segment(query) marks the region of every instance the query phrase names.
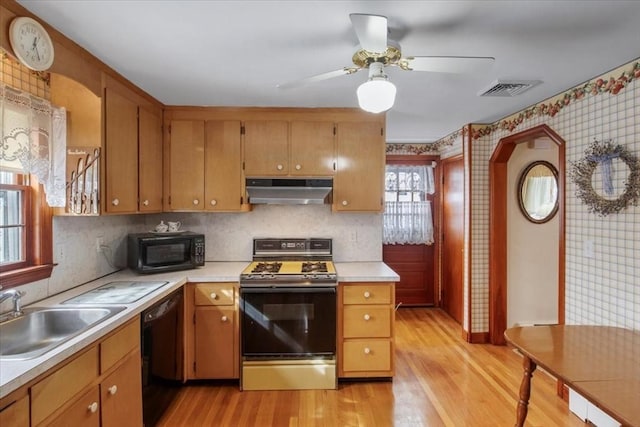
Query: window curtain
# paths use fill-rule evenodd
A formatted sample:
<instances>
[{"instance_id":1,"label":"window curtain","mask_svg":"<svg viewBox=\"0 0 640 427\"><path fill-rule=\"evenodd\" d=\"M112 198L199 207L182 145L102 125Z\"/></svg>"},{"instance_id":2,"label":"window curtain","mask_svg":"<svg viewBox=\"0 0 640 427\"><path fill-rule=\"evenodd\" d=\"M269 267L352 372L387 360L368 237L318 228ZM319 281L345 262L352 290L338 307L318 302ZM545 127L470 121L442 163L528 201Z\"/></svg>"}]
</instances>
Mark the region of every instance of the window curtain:
<instances>
[{"instance_id":1,"label":"window curtain","mask_svg":"<svg viewBox=\"0 0 640 427\"><path fill-rule=\"evenodd\" d=\"M427 200L427 196L435 192L433 168L429 166L399 165L387 165L385 173L385 209L383 217L383 244L434 244L431 202Z\"/></svg>"},{"instance_id":2,"label":"window curtain","mask_svg":"<svg viewBox=\"0 0 640 427\"><path fill-rule=\"evenodd\" d=\"M66 147L66 113L64 109L52 106L49 101L5 85L0 85L0 127L2 131L0 149L0 169L9 171L34 175L44 186L48 205L58 207L65 207L65 166L64 162Z\"/></svg>"}]
</instances>

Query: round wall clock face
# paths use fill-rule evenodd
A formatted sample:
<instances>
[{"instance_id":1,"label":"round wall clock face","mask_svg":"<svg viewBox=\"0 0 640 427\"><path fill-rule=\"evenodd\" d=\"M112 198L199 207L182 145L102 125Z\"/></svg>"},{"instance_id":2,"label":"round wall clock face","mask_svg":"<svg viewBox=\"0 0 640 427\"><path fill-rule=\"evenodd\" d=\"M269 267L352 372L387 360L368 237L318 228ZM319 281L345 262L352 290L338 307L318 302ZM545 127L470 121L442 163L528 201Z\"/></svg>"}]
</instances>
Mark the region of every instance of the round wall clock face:
<instances>
[{"instance_id":1,"label":"round wall clock face","mask_svg":"<svg viewBox=\"0 0 640 427\"><path fill-rule=\"evenodd\" d=\"M42 71L47 69L52 65L54 58L54 51L53 44L49 35L42 25L32 18L26 17L17 17L11 22L9 32L11 46L17 58L27 67L36 71Z\"/></svg>"}]
</instances>

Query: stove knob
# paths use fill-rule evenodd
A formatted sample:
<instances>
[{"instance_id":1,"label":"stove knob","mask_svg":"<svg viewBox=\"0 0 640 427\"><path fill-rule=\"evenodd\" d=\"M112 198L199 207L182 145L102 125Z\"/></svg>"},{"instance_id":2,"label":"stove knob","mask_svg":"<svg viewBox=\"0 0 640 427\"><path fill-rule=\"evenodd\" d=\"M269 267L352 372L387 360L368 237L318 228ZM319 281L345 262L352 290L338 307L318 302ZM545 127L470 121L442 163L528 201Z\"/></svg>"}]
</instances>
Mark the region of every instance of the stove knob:
<instances>
[{"instance_id":1,"label":"stove knob","mask_svg":"<svg viewBox=\"0 0 640 427\"><path fill-rule=\"evenodd\" d=\"M276 277L276 275L274 274L270 274L268 278L273 279L277 278Z\"/></svg>"}]
</instances>

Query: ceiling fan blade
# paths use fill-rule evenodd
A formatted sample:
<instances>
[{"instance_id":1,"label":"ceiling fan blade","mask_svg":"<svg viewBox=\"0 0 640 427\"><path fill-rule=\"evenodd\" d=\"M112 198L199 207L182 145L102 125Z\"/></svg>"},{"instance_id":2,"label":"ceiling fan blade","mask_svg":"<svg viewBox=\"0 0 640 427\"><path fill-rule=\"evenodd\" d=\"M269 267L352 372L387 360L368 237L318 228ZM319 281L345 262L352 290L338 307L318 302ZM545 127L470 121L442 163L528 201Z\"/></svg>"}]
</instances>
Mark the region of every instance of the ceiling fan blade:
<instances>
[{"instance_id":1,"label":"ceiling fan blade","mask_svg":"<svg viewBox=\"0 0 640 427\"><path fill-rule=\"evenodd\" d=\"M490 57L466 57L444 56L430 57L432 56L421 56L419 57L409 57L401 58L398 64L402 69L407 70L435 72L452 73L476 73L486 71L493 63L496 58Z\"/></svg>"},{"instance_id":2,"label":"ceiling fan blade","mask_svg":"<svg viewBox=\"0 0 640 427\"><path fill-rule=\"evenodd\" d=\"M388 31L387 26L387 19L385 16L364 14L354 14L349 15L356 34L360 42L361 48L367 51L377 53L384 53L387 48L387 35Z\"/></svg>"},{"instance_id":3,"label":"ceiling fan blade","mask_svg":"<svg viewBox=\"0 0 640 427\"><path fill-rule=\"evenodd\" d=\"M286 89L304 86L313 83L320 81L325 80L344 75L352 74L360 70L362 68L354 67L343 67L345 68L324 73L295 81L282 84L275 86L281 89Z\"/></svg>"}]
</instances>

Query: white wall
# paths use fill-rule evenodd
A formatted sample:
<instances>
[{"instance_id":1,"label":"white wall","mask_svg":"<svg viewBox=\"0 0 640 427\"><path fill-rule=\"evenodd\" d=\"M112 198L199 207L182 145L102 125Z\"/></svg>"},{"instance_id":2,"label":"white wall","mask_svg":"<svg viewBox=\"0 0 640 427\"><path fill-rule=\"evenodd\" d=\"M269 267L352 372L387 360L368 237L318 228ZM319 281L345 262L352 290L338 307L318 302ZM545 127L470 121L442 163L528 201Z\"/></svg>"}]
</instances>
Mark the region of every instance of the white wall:
<instances>
[{"instance_id":1,"label":"white wall","mask_svg":"<svg viewBox=\"0 0 640 427\"><path fill-rule=\"evenodd\" d=\"M531 149L526 142L518 144L514 150L508 162L507 205L507 327L519 325L558 323L558 315L559 215L555 215L553 219L543 224L532 223L526 219L520 210L517 197L517 187L521 173L532 161L546 160L558 168L558 149L556 144L550 141L548 149Z\"/></svg>"}]
</instances>

